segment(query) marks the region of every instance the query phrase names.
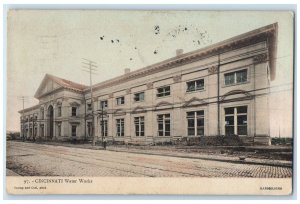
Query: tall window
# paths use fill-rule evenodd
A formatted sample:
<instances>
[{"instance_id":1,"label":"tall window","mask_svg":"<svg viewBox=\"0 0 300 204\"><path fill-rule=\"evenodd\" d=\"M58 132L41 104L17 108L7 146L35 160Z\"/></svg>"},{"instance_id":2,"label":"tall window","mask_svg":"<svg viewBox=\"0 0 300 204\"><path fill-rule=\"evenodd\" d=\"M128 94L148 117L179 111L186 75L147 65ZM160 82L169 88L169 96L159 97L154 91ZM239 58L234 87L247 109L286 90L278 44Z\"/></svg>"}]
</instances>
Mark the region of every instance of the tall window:
<instances>
[{"instance_id":1,"label":"tall window","mask_svg":"<svg viewBox=\"0 0 300 204\"><path fill-rule=\"evenodd\" d=\"M57 113L59 118L61 115L61 106L58 106Z\"/></svg>"},{"instance_id":2,"label":"tall window","mask_svg":"<svg viewBox=\"0 0 300 204\"><path fill-rule=\"evenodd\" d=\"M33 132L34 139L37 135L37 127L34 127L34 134Z\"/></svg>"},{"instance_id":3,"label":"tall window","mask_svg":"<svg viewBox=\"0 0 300 204\"><path fill-rule=\"evenodd\" d=\"M191 92L201 90L205 89L204 88L204 79L198 79L200 80L191 81L187 82L187 92Z\"/></svg>"},{"instance_id":4,"label":"tall window","mask_svg":"<svg viewBox=\"0 0 300 204\"><path fill-rule=\"evenodd\" d=\"M89 137L93 136L92 135L92 122L87 122L88 134Z\"/></svg>"},{"instance_id":5,"label":"tall window","mask_svg":"<svg viewBox=\"0 0 300 204\"><path fill-rule=\"evenodd\" d=\"M171 92L170 91L170 86L167 86L159 88L157 90L157 97L169 96Z\"/></svg>"},{"instance_id":6,"label":"tall window","mask_svg":"<svg viewBox=\"0 0 300 204\"><path fill-rule=\"evenodd\" d=\"M100 108L107 108L108 106L108 101L106 100L102 101L100 101Z\"/></svg>"},{"instance_id":7,"label":"tall window","mask_svg":"<svg viewBox=\"0 0 300 204\"><path fill-rule=\"evenodd\" d=\"M44 124L40 125L40 134L43 139L44 135L44 125L42 125Z\"/></svg>"},{"instance_id":8,"label":"tall window","mask_svg":"<svg viewBox=\"0 0 300 204\"><path fill-rule=\"evenodd\" d=\"M72 131L72 136L75 137L76 136L76 132L77 126L76 125L72 125L71 127Z\"/></svg>"},{"instance_id":9,"label":"tall window","mask_svg":"<svg viewBox=\"0 0 300 204\"><path fill-rule=\"evenodd\" d=\"M203 136L204 134L204 110L200 111L187 112L187 116L188 130L188 136Z\"/></svg>"},{"instance_id":10,"label":"tall window","mask_svg":"<svg viewBox=\"0 0 300 204\"><path fill-rule=\"evenodd\" d=\"M72 116L76 116L77 114L77 107L72 107Z\"/></svg>"},{"instance_id":11,"label":"tall window","mask_svg":"<svg viewBox=\"0 0 300 204\"><path fill-rule=\"evenodd\" d=\"M116 98L116 103L117 105L121 105L125 104L125 99L123 95L122 97L120 97Z\"/></svg>"},{"instance_id":12,"label":"tall window","mask_svg":"<svg viewBox=\"0 0 300 204\"><path fill-rule=\"evenodd\" d=\"M43 121L44 117L44 109L42 109L41 112L41 118Z\"/></svg>"},{"instance_id":13,"label":"tall window","mask_svg":"<svg viewBox=\"0 0 300 204\"><path fill-rule=\"evenodd\" d=\"M124 119L116 119L117 132L117 136L120 136L118 137L123 136L124 136Z\"/></svg>"},{"instance_id":14,"label":"tall window","mask_svg":"<svg viewBox=\"0 0 300 204\"><path fill-rule=\"evenodd\" d=\"M225 134L228 135L247 135L247 106L238 106L240 107L235 107L225 108Z\"/></svg>"},{"instance_id":15,"label":"tall window","mask_svg":"<svg viewBox=\"0 0 300 204\"><path fill-rule=\"evenodd\" d=\"M158 136L170 136L170 128L171 130L170 123L170 114L161 114L157 116L158 128Z\"/></svg>"},{"instance_id":16,"label":"tall window","mask_svg":"<svg viewBox=\"0 0 300 204\"><path fill-rule=\"evenodd\" d=\"M134 101L139 102L140 101L144 101L144 92L142 92L134 94Z\"/></svg>"},{"instance_id":17,"label":"tall window","mask_svg":"<svg viewBox=\"0 0 300 204\"><path fill-rule=\"evenodd\" d=\"M242 83L247 81L247 69L245 69L237 71L224 74L224 77L225 85L230 85Z\"/></svg>"},{"instance_id":18,"label":"tall window","mask_svg":"<svg viewBox=\"0 0 300 204\"><path fill-rule=\"evenodd\" d=\"M92 105L93 104L89 103L87 105L87 110L90 110L88 111L92 110Z\"/></svg>"},{"instance_id":19,"label":"tall window","mask_svg":"<svg viewBox=\"0 0 300 204\"><path fill-rule=\"evenodd\" d=\"M135 132L136 136L143 136L145 135L144 130L144 117L142 116L140 117L136 117L134 118L135 128Z\"/></svg>"},{"instance_id":20,"label":"tall window","mask_svg":"<svg viewBox=\"0 0 300 204\"><path fill-rule=\"evenodd\" d=\"M57 126L57 130L59 138L61 135L61 125L60 122Z\"/></svg>"},{"instance_id":21,"label":"tall window","mask_svg":"<svg viewBox=\"0 0 300 204\"><path fill-rule=\"evenodd\" d=\"M103 125L101 120L100 122L101 130L101 134L100 132L101 136L103 133L103 136L107 136L108 135L107 120L103 120Z\"/></svg>"}]
</instances>

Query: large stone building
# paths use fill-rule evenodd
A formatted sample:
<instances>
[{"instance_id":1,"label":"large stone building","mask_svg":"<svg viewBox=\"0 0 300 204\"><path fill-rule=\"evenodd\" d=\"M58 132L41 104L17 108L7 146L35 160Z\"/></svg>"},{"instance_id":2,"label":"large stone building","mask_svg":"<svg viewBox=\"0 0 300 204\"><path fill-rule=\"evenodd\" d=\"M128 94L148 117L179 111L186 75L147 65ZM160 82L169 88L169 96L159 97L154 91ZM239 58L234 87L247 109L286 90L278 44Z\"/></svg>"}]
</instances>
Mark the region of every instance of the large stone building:
<instances>
[{"instance_id":1,"label":"large stone building","mask_svg":"<svg viewBox=\"0 0 300 204\"><path fill-rule=\"evenodd\" d=\"M125 143L153 143L198 140L222 135L233 136L237 135L244 141L259 141L263 138L269 144L270 131L269 116L269 96L270 80L275 79L275 63L277 39L277 24L272 24L189 53L185 53L181 50L177 50L175 57L163 61L132 72L126 68L124 75L93 85L93 103L91 99L90 87L76 83L47 74L34 96L40 101L38 105L19 111L21 115L21 134L28 138L39 138L49 140L92 140L93 124L92 116L94 119L94 138L101 142L103 134L110 141Z\"/></svg>"}]
</instances>

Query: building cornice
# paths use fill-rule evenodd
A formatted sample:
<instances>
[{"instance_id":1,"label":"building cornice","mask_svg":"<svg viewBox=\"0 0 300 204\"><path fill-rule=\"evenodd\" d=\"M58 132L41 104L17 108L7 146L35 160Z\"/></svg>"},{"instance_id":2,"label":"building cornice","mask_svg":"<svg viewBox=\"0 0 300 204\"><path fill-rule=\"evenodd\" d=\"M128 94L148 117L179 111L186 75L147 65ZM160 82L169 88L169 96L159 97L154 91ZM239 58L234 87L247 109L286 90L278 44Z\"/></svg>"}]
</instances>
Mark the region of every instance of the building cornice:
<instances>
[{"instance_id":1,"label":"building cornice","mask_svg":"<svg viewBox=\"0 0 300 204\"><path fill-rule=\"evenodd\" d=\"M176 67L191 63L234 50L254 44L265 41L267 42L271 70L271 79L275 78L275 62L276 55L277 27L277 23L275 23L243 34L198 50L177 56L163 61L143 68L115 78L99 83L93 86L94 91L116 85L133 80L138 78L167 70ZM90 89L85 89L84 92L88 93Z\"/></svg>"},{"instance_id":2,"label":"building cornice","mask_svg":"<svg viewBox=\"0 0 300 204\"><path fill-rule=\"evenodd\" d=\"M41 104L36 104L38 105L35 105L31 107L18 111L18 113L22 114L24 110L24 113L37 109L39 109L40 105Z\"/></svg>"}]
</instances>

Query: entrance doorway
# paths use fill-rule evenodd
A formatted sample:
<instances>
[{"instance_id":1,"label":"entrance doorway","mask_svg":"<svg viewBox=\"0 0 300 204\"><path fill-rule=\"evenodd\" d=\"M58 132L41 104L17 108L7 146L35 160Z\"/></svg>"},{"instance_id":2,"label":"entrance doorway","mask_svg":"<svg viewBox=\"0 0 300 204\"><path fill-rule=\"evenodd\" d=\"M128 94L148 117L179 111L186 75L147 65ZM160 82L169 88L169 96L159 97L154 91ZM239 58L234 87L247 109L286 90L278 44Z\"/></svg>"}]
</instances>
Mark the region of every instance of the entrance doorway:
<instances>
[{"instance_id":1,"label":"entrance doorway","mask_svg":"<svg viewBox=\"0 0 300 204\"><path fill-rule=\"evenodd\" d=\"M54 115L53 112L53 107L51 104L48 109L48 135L49 139L52 139L53 137L54 120L53 115Z\"/></svg>"}]
</instances>

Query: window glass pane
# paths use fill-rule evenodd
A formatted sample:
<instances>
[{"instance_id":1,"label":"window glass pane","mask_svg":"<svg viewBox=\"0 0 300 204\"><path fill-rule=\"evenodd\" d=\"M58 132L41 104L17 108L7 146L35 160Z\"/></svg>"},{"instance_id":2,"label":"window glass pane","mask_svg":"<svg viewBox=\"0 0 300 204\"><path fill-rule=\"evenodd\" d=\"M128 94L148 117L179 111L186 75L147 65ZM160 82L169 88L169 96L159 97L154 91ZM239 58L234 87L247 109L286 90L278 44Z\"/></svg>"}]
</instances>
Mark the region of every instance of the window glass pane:
<instances>
[{"instance_id":1,"label":"window glass pane","mask_svg":"<svg viewBox=\"0 0 300 204\"><path fill-rule=\"evenodd\" d=\"M170 124L166 124L165 127L165 131L170 131Z\"/></svg>"},{"instance_id":2,"label":"window glass pane","mask_svg":"<svg viewBox=\"0 0 300 204\"><path fill-rule=\"evenodd\" d=\"M243 126L238 126L238 135L247 135L247 125L241 125Z\"/></svg>"},{"instance_id":3,"label":"window glass pane","mask_svg":"<svg viewBox=\"0 0 300 204\"><path fill-rule=\"evenodd\" d=\"M194 136L195 134L195 129L193 128L188 128L188 135L190 136Z\"/></svg>"},{"instance_id":4,"label":"window glass pane","mask_svg":"<svg viewBox=\"0 0 300 204\"><path fill-rule=\"evenodd\" d=\"M225 112L226 116L228 114L234 114L234 108L225 108Z\"/></svg>"},{"instance_id":5,"label":"window glass pane","mask_svg":"<svg viewBox=\"0 0 300 204\"><path fill-rule=\"evenodd\" d=\"M165 92L170 92L170 86L166 87L165 88Z\"/></svg>"},{"instance_id":6,"label":"window glass pane","mask_svg":"<svg viewBox=\"0 0 300 204\"><path fill-rule=\"evenodd\" d=\"M190 118L194 118L195 113L193 112L187 112L187 117Z\"/></svg>"},{"instance_id":7,"label":"window glass pane","mask_svg":"<svg viewBox=\"0 0 300 204\"><path fill-rule=\"evenodd\" d=\"M197 126L204 126L204 119L202 117L201 119L197 119Z\"/></svg>"},{"instance_id":8,"label":"window glass pane","mask_svg":"<svg viewBox=\"0 0 300 204\"><path fill-rule=\"evenodd\" d=\"M234 133L234 126L225 126L225 134L228 135L233 135Z\"/></svg>"},{"instance_id":9,"label":"window glass pane","mask_svg":"<svg viewBox=\"0 0 300 204\"><path fill-rule=\"evenodd\" d=\"M197 111L197 116L204 116L204 111L203 110L201 111Z\"/></svg>"},{"instance_id":10,"label":"window glass pane","mask_svg":"<svg viewBox=\"0 0 300 204\"><path fill-rule=\"evenodd\" d=\"M202 78L201 80L197 80L196 83L197 90L200 90L204 88L204 81Z\"/></svg>"},{"instance_id":11,"label":"window glass pane","mask_svg":"<svg viewBox=\"0 0 300 204\"><path fill-rule=\"evenodd\" d=\"M163 123L159 123L158 126L158 130L163 130Z\"/></svg>"},{"instance_id":12,"label":"window glass pane","mask_svg":"<svg viewBox=\"0 0 300 204\"><path fill-rule=\"evenodd\" d=\"M230 74L226 74L224 75L225 81L225 85L234 84L235 83L234 78L235 74L233 73L228 73Z\"/></svg>"},{"instance_id":13,"label":"window glass pane","mask_svg":"<svg viewBox=\"0 0 300 204\"><path fill-rule=\"evenodd\" d=\"M247 80L247 69L239 71L236 72L236 79L237 83L246 82Z\"/></svg>"},{"instance_id":14,"label":"window glass pane","mask_svg":"<svg viewBox=\"0 0 300 204\"><path fill-rule=\"evenodd\" d=\"M239 115L241 116L237 116L237 124L240 125L247 125L247 115Z\"/></svg>"},{"instance_id":15,"label":"window glass pane","mask_svg":"<svg viewBox=\"0 0 300 204\"><path fill-rule=\"evenodd\" d=\"M204 134L204 128L202 127L198 127L197 130L197 135L199 136L203 136Z\"/></svg>"},{"instance_id":16,"label":"window glass pane","mask_svg":"<svg viewBox=\"0 0 300 204\"><path fill-rule=\"evenodd\" d=\"M187 82L187 92L191 91L195 91L195 82L194 81L192 82Z\"/></svg>"},{"instance_id":17,"label":"window glass pane","mask_svg":"<svg viewBox=\"0 0 300 204\"><path fill-rule=\"evenodd\" d=\"M163 136L163 131L159 131L158 134L159 136Z\"/></svg>"},{"instance_id":18,"label":"window glass pane","mask_svg":"<svg viewBox=\"0 0 300 204\"><path fill-rule=\"evenodd\" d=\"M234 125L234 116L226 116L225 119L225 124L226 126L230 125Z\"/></svg>"},{"instance_id":19,"label":"window glass pane","mask_svg":"<svg viewBox=\"0 0 300 204\"><path fill-rule=\"evenodd\" d=\"M239 106L241 107L237 107L237 113L247 113L247 106Z\"/></svg>"},{"instance_id":20,"label":"window glass pane","mask_svg":"<svg viewBox=\"0 0 300 204\"><path fill-rule=\"evenodd\" d=\"M195 123L194 125L194 119L188 119L188 127L194 128Z\"/></svg>"}]
</instances>

